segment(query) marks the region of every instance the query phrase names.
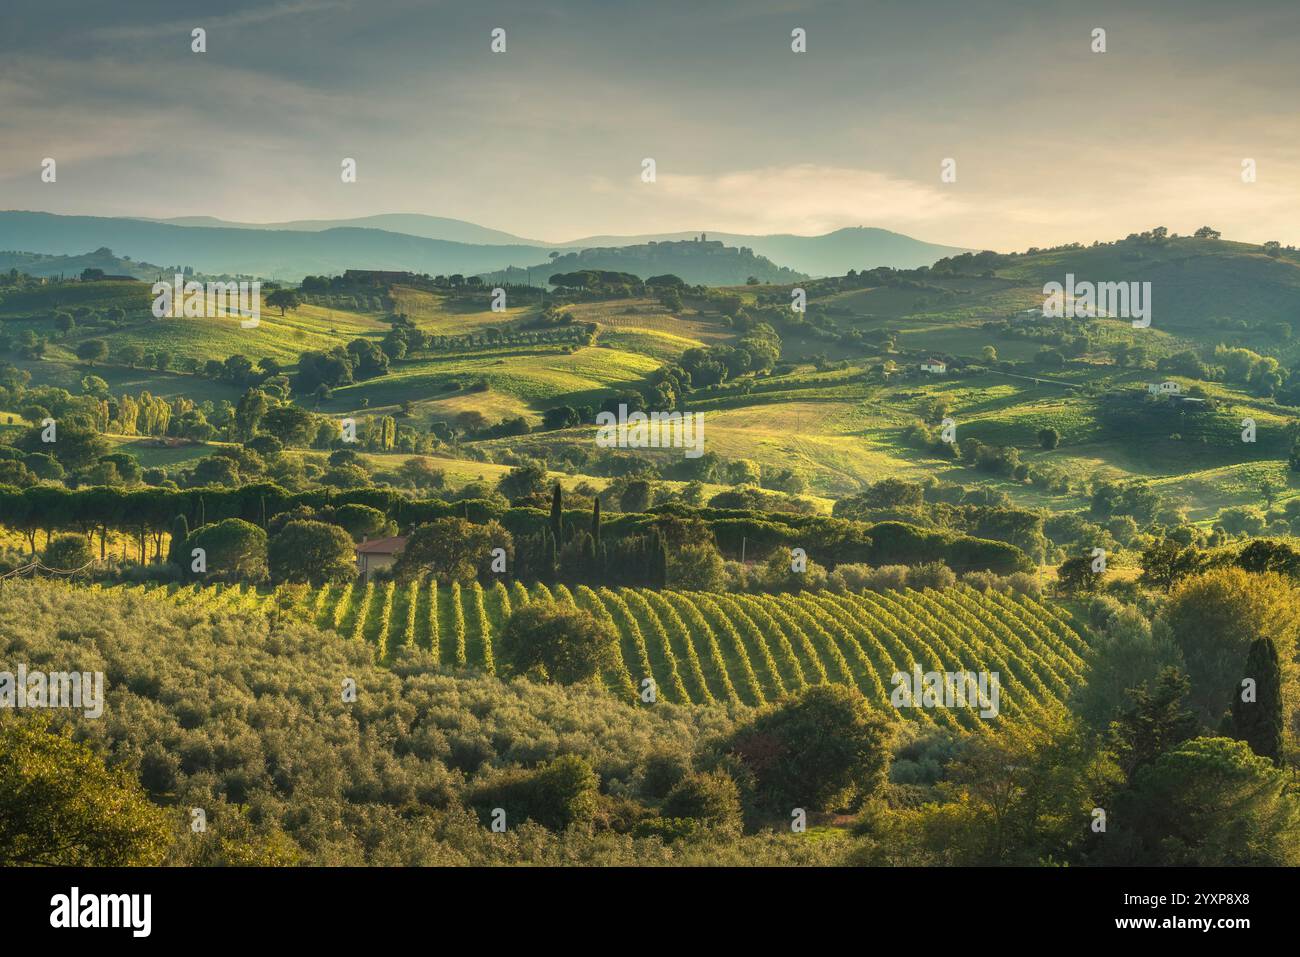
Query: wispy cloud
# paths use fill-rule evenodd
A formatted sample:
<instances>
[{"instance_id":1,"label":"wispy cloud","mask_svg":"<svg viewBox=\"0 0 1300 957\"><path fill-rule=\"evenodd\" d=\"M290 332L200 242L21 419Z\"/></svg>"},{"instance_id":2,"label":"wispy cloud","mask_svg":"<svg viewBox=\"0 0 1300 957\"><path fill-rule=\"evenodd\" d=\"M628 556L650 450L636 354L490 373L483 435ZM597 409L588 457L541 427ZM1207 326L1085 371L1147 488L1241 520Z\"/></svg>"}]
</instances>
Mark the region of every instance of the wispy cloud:
<instances>
[{"instance_id":1,"label":"wispy cloud","mask_svg":"<svg viewBox=\"0 0 1300 957\"><path fill-rule=\"evenodd\" d=\"M653 201L673 205L692 222L708 223L726 231L818 233L845 226L888 222L898 224L919 223L939 217L959 215L967 205L950 194L945 195L938 183L937 167L934 187L869 170L844 168L807 163L706 175L661 172L653 188L663 193Z\"/></svg>"},{"instance_id":2,"label":"wispy cloud","mask_svg":"<svg viewBox=\"0 0 1300 957\"><path fill-rule=\"evenodd\" d=\"M285 2L251 6L246 9L223 14L209 15L198 15L181 20L148 23L116 25L92 29L88 34L93 38L111 42L187 35L196 27L202 27L206 30L247 27L290 18L300 18L333 10L353 9L355 0L289 0Z\"/></svg>"}]
</instances>

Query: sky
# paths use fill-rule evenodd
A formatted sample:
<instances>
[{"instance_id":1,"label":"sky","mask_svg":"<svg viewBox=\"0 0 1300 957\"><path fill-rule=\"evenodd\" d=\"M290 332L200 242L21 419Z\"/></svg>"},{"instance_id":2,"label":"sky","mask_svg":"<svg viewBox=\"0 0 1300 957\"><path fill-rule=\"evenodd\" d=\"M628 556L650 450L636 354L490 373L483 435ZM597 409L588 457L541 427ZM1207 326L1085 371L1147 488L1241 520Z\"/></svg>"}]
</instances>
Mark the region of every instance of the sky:
<instances>
[{"instance_id":1,"label":"sky","mask_svg":"<svg viewBox=\"0 0 1300 957\"><path fill-rule=\"evenodd\" d=\"M1180 234L1211 224L1232 240L1300 244L1300 4L1290 0L1091 2L1087 0L852 0L519 0L209 0L8 0L0 13L0 208L89 215L165 217L199 215L258 222L410 212L457 218L543 241L688 230L812 235L847 226L881 226L931 242L1004 251L1117 238L1161 224ZM341 182L342 159L356 159L357 182ZM57 182L40 181L45 157L57 160ZM206 29L206 53L191 52L193 29ZM790 50L794 29L806 30L806 53ZM495 28L505 29L505 53L489 49ZM1095 28L1105 29L1106 53L1092 52ZM940 179L943 160L955 160L956 182ZM1242 163L1254 160L1256 182L1242 182ZM655 182L642 182L646 158L655 160Z\"/></svg>"}]
</instances>

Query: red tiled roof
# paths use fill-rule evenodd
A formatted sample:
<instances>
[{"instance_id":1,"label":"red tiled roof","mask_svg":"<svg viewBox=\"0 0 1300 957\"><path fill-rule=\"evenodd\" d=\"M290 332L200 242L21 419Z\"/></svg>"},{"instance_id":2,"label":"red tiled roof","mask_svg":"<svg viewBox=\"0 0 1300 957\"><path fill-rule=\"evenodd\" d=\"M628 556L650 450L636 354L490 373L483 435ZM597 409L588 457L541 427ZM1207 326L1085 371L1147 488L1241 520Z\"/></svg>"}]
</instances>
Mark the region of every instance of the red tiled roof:
<instances>
[{"instance_id":1,"label":"red tiled roof","mask_svg":"<svg viewBox=\"0 0 1300 957\"><path fill-rule=\"evenodd\" d=\"M401 551L407 543L407 536L393 536L368 541L355 545L356 554L394 554Z\"/></svg>"}]
</instances>

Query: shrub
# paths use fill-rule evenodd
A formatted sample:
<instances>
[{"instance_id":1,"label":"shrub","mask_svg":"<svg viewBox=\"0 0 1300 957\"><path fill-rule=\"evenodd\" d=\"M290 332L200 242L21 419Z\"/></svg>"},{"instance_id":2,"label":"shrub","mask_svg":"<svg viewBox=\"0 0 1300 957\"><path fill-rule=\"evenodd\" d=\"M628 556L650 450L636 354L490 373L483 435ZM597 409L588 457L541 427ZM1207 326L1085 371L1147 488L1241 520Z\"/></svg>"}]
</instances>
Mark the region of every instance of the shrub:
<instances>
[{"instance_id":1,"label":"shrub","mask_svg":"<svg viewBox=\"0 0 1300 957\"><path fill-rule=\"evenodd\" d=\"M835 567L828 577L828 586L839 592L858 592L869 587L868 583L874 570L869 565L862 563L845 563Z\"/></svg>"},{"instance_id":2,"label":"shrub","mask_svg":"<svg viewBox=\"0 0 1300 957\"><path fill-rule=\"evenodd\" d=\"M716 548L710 544L686 544L671 551L668 566L668 584L672 587L686 590L721 591L726 581L726 572L723 561Z\"/></svg>"},{"instance_id":3,"label":"shrub","mask_svg":"<svg viewBox=\"0 0 1300 957\"><path fill-rule=\"evenodd\" d=\"M537 770L507 772L474 789L469 796L469 803L478 811L481 820L488 824L496 807L505 810L507 828L530 820L550 830L558 830L590 824L598 809L599 779L587 761L578 755L562 755Z\"/></svg>"},{"instance_id":4,"label":"shrub","mask_svg":"<svg viewBox=\"0 0 1300 957\"><path fill-rule=\"evenodd\" d=\"M525 674L536 668L541 668L549 679L566 685L596 677L604 666L612 662L618 638L612 629L589 612L571 605L536 601L513 612L502 631L498 649L503 662L516 674Z\"/></svg>"},{"instance_id":5,"label":"shrub","mask_svg":"<svg viewBox=\"0 0 1300 957\"><path fill-rule=\"evenodd\" d=\"M887 719L872 709L858 691L839 685L815 685L766 709L731 737L728 750L754 779L754 803L761 810L785 817L796 807L820 810L832 810L859 803L875 794L885 783L892 730Z\"/></svg>"},{"instance_id":6,"label":"shrub","mask_svg":"<svg viewBox=\"0 0 1300 957\"><path fill-rule=\"evenodd\" d=\"M1035 599L1041 599L1043 593L1041 581L1034 575L1026 572L1014 572L1004 579L1013 592Z\"/></svg>"},{"instance_id":7,"label":"shrub","mask_svg":"<svg viewBox=\"0 0 1300 957\"><path fill-rule=\"evenodd\" d=\"M191 551L195 548L204 548L207 580L243 581L258 582L267 576L267 535L262 529L245 521L233 518L202 526L192 532L187 543Z\"/></svg>"},{"instance_id":8,"label":"shrub","mask_svg":"<svg viewBox=\"0 0 1300 957\"><path fill-rule=\"evenodd\" d=\"M866 588L876 591L899 590L905 587L908 582L909 570L907 566L899 565L885 565L872 569L864 584Z\"/></svg>"},{"instance_id":9,"label":"shrub","mask_svg":"<svg viewBox=\"0 0 1300 957\"><path fill-rule=\"evenodd\" d=\"M738 833L741 827L742 817L739 792L734 781L725 771L718 770L713 772L693 773L685 776L671 789L661 808L661 816L668 818L687 818L696 820L710 827L726 832Z\"/></svg>"},{"instance_id":10,"label":"shrub","mask_svg":"<svg viewBox=\"0 0 1300 957\"><path fill-rule=\"evenodd\" d=\"M54 537L43 553L42 560L47 567L62 570L70 570L81 569L94 561L94 553L89 541L85 536L74 534L65 534Z\"/></svg>"},{"instance_id":11,"label":"shrub","mask_svg":"<svg viewBox=\"0 0 1300 957\"><path fill-rule=\"evenodd\" d=\"M667 750L660 750L649 755L646 760L642 777L641 790L648 798L659 799L665 798L675 785L692 771L690 756L684 752Z\"/></svg>"},{"instance_id":12,"label":"shrub","mask_svg":"<svg viewBox=\"0 0 1300 957\"><path fill-rule=\"evenodd\" d=\"M957 582L956 574L944 564L939 562L933 562L911 567L908 572L907 581L908 586L917 590L927 588L940 589L953 587Z\"/></svg>"},{"instance_id":13,"label":"shrub","mask_svg":"<svg viewBox=\"0 0 1300 957\"><path fill-rule=\"evenodd\" d=\"M347 581L356 574L353 544L346 531L338 526L316 521L295 520L289 522L271 539L268 554L269 575L277 582L308 582L315 585L338 581Z\"/></svg>"}]
</instances>

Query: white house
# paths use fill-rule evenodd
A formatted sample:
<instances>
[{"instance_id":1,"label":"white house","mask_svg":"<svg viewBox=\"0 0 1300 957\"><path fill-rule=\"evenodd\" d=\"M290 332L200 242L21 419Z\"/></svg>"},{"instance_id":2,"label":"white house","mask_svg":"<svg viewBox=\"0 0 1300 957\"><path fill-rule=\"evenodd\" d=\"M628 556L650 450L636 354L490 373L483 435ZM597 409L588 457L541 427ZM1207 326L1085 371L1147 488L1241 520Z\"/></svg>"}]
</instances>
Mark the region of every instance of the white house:
<instances>
[{"instance_id":1,"label":"white house","mask_svg":"<svg viewBox=\"0 0 1300 957\"><path fill-rule=\"evenodd\" d=\"M398 553L402 551L407 541L406 536L393 536L371 540L365 540L354 547L358 574L369 580L375 572L392 566Z\"/></svg>"},{"instance_id":2,"label":"white house","mask_svg":"<svg viewBox=\"0 0 1300 957\"><path fill-rule=\"evenodd\" d=\"M1153 395L1166 396L1181 395L1182 389L1179 383L1171 381L1167 381L1160 383L1151 383L1147 385L1147 391Z\"/></svg>"},{"instance_id":3,"label":"white house","mask_svg":"<svg viewBox=\"0 0 1300 957\"><path fill-rule=\"evenodd\" d=\"M925 372L933 374L945 374L947 366L945 362L937 359L930 359L920 363L920 369Z\"/></svg>"}]
</instances>

